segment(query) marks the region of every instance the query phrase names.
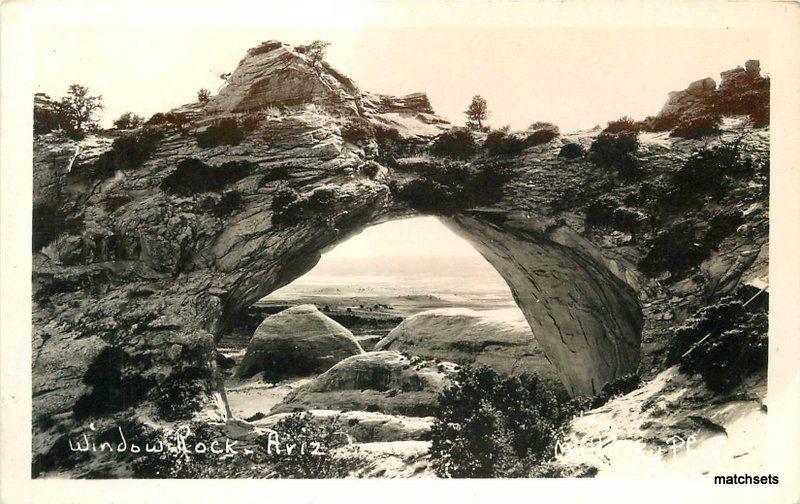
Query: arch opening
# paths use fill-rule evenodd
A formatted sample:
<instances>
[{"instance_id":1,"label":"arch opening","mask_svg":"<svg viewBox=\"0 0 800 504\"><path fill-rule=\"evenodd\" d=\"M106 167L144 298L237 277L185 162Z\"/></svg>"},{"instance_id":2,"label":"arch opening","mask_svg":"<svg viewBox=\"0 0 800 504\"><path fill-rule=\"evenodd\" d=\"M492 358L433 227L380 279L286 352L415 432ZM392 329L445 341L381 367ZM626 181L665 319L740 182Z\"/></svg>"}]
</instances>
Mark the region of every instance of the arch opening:
<instances>
[{"instance_id":1,"label":"arch opening","mask_svg":"<svg viewBox=\"0 0 800 504\"><path fill-rule=\"evenodd\" d=\"M265 414L295 387L312 379L325 369L304 360L317 349L293 349L282 347L283 356L279 361L269 357L256 364L249 354L257 353L254 335L283 337L282 332L336 332L340 328L352 335L363 351L396 350L404 354L465 364L487 365L502 373L534 372L557 379L556 371L547 359L506 281L473 245L434 217L427 216L395 220L371 226L328 250L311 270L255 302L219 340L217 346L224 363L227 401L234 417L255 418ZM279 323L264 322L276 313L285 318ZM390 341L389 333L402 335Z\"/></svg>"}]
</instances>

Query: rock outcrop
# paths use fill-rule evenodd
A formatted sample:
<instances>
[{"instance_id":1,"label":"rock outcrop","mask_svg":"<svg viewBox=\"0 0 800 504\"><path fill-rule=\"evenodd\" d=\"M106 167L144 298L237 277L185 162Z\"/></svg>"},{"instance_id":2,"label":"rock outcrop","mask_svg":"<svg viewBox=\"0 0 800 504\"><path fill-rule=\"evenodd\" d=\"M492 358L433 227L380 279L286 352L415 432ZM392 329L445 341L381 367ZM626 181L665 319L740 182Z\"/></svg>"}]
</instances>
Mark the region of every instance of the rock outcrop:
<instances>
[{"instance_id":1,"label":"rock outcrop","mask_svg":"<svg viewBox=\"0 0 800 504\"><path fill-rule=\"evenodd\" d=\"M447 308L424 311L407 318L376 345L375 351L392 350L429 359L442 359L464 365L486 365L501 373L509 374L530 373L554 376L555 370L544 355L524 317L515 317L511 314L503 318L492 312L488 314L464 308Z\"/></svg>"},{"instance_id":2,"label":"rock outcrop","mask_svg":"<svg viewBox=\"0 0 800 504\"><path fill-rule=\"evenodd\" d=\"M258 326L249 343L245 354L235 373L238 378L246 378L263 371L264 376L277 381L289 376L297 376L323 372L347 357L364 352L350 331L322 313L313 305L300 305L283 311L268 317Z\"/></svg>"},{"instance_id":3,"label":"rock outcrop","mask_svg":"<svg viewBox=\"0 0 800 504\"><path fill-rule=\"evenodd\" d=\"M447 383L447 373L455 369L452 364L436 364L429 362L413 362L397 352L382 351L362 354L345 359L309 383L300 386L288 394L282 403L273 408L272 413L280 413L318 409L332 409L346 411L361 411L410 416L431 416L436 408L438 395Z\"/></svg>"},{"instance_id":4,"label":"rock outcrop","mask_svg":"<svg viewBox=\"0 0 800 504\"><path fill-rule=\"evenodd\" d=\"M768 238L768 191L763 169L769 158L768 129L751 129L740 121L727 121L713 144L736 138L755 168L738 175L716 197L695 196L692 212L670 211L659 203L694 150L709 142L642 137L636 153L639 180L624 180L586 157L558 157L563 144L578 144L587 151L598 131L565 135L498 160L482 151L468 159L442 160L429 155L432 138L448 127L421 94L396 99L364 92L325 63L310 60L305 50L270 41L248 53L222 90L206 104L188 104L138 130L69 140L57 132L36 136L34 145L33 360L34 474L71 471L81 475L82 460L63 456L68 436L83 434L89 424L107 429L143 410L154 423L197 417L225 420L228 415L214 344L246 307L311 270L323 253L371 225L408 216L434 213L473 244L507 281L540 346L571 393L590 396L611 381L637 369L642 355L646 372L656 366L665 337L681 317L764 271ZM374 409L427 415L439 387L395 356L370 366L368 354L351 357L331 368L308 390L296 393L294 405L307 409ZM587 225L590 204L603 196L650 215L634 229ZM661 231L675 228L692 248L686 228L712 244L679 272L657 268L673 255ZM431 208L432 177L452 169L485 179L455 188L448 209ZM389 397L395 387L353 388L362 379L344 370L372 369L408 390ZM343 376L339 391L340 405L327 390L339 380ZM735 208L740 217L713 219L723 211Z\"/></svg>"},{"instance_id":5,"label":"rock outcrop","mask_svg":"<svg viewBox=\"0 0 800 504\"><path fill-rule=\"evenodd\" d=\"M677 120L688 120L705 116L740 114L750 115L759 126L768 123L769 111L769 78L761 75L759 60L748 60L744 66L721 72L719 85L710 77L693 82L685 90L670 92L667 101L657 117L671 117Z\"/></svg>"}]
</instances>

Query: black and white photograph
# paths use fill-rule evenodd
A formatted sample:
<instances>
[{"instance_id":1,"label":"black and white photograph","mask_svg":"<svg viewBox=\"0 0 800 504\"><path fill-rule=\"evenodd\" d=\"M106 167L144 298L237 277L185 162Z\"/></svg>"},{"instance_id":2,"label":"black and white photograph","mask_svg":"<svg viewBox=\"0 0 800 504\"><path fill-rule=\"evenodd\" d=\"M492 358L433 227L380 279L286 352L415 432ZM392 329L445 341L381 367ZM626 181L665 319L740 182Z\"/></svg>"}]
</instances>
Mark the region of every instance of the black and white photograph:
<instances>
[{"instance_id":1,"label":"black and white photograph","mask_svg":"<svg viewBox=\"0 0 800 504\"><path fill-rule=\"evenodd\" d=\"M799 20L797 5L762 4L710 4L653 2L649 5L675 9L674 22L633 24L628 18L591 23L590 12L624 12L635 4L549 4L533 2L375 2L229 5L238 20L191 14L153 19L134 14L134 2L113 2L120 15L99 23L86 2L70 1L53 8L73 13L63 24L51 18L30 28L24 66L2 67L3 81L17 68L31 77L29 93L12 97L24 118L1 128L27 140L18 165L3 161L4 214L30 223L29 234L13 234L4 221L3 242L21 244L22 281L3 275L4 328L12 315L28 323L2 332L4 354L22 374L2 373L3 386L20 386L2 404L31 414L20 429L30 440L2 438L30 458L20 472L34 484L91 479L145 486L148 480L458 480L601 482L609 478L652 478L645 491L658 494L661 477L702 483L706 491L753 491L751 502L790 502L797 497L797 433L779 430L797 424L798 385L796 329L773 325L777 305L784 321L796 320L796 278L771 264L771 240L797 245L797 213L775 218L775 205L796 205L797 160L772 150L771 117L797 119L797 72L780 77L799 47L777 47L777 31ZM83 502L81 496L62 491L8 502ZM780 122L778 143L797 138L796 121ZM162 492L163 502L179 501L179 495ZM6 200L6 190L30 199ZM680 19L713 20L683 26Z\"/></svg>"}]
</instances>

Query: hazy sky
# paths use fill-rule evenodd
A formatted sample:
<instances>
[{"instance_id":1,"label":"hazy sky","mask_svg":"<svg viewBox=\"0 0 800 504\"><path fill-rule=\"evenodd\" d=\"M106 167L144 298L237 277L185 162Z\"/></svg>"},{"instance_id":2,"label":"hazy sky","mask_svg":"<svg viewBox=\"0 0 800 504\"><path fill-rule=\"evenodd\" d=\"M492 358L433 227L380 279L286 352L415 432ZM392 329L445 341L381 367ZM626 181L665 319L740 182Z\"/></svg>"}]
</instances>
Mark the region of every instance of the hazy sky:
<instances>
[{"instance_id":1,"label":"hazy sky","mask_svg":"<svg viewBox=\"0 0 800 504\"><path fill-rule=\"evenodd\" d=\"M105 98L105 125L127 109L144 116L195 100L198 88L219 89L218 74L233 70L248 48L273 38L295 44L320 39L332 42L326 59L365 90L393 94L426 91L435 110L455 123L463 123L463 112L474 94L482 94L489 103L491 125L521 129L538 120L555 122L564 131L593 127L625 114L638 118L658 112L670 90L682 89L693 80L709 76L718 80L719 72L756 57L767 68L767 39L760 32L735 29L637 29L476 27L472 28L382 28L264 27L215 28L176 28L125 26L56 26L40 28L36 41L36 89L59 97L71 82L84 83Z\"/></svg>"},{"instance_id":2,"label":"hazy sky","mask_svg":"<svg viewBox=\"0 0 800 504\"><path fill-rule=\"evenodd\" d=\"M106 108L102 122L107 125L125 110L146 116L195 100L198 88L219 89L219 73L233 71L247 49L272 38L299 45L317 39L332 42L326 60L366 90L391 94L426 91L436 112L455 123L463 123L463 111L474 94L482 94L489 103L491 125L523 129L535 121L554 121L563 131L590 128L626 114L638 118L658 112L670 91L684 88L692 81L708 76L719 79L719 72L756 58L768 72L768 33L742 27L754 22L746 4L727 3L726 8L739 10L737 21L723 23L715 11L700 3L685 9L650 2L648 10L630 3L619 6L615 14L604 4L529 4L492 2L426 4L410 2L333 3L299 4L289 2L248 4L248 9L237 9L235 3L217 4L218 14L177 6L166 4L158 16L135 10L135 3L125 4L130 12L108 11L100 1L88 9L68 9L57 3L42 11L43 22L98 23L100 17L116 19L114 26L76 25L39 27L34 48L36 90L59 97L70 83L79 82L102 94ZM330 257L452 254L469 256L475 252L432 217L391 223L371 228L329 253ZM726 24L726 28L682 28L689 25L709 26ZM591 26L610 22L618 26L612 29ZM644 22L661 28L637 28ZM217 27L216 23L242 26Z\"/></svg>"}]
</instances>

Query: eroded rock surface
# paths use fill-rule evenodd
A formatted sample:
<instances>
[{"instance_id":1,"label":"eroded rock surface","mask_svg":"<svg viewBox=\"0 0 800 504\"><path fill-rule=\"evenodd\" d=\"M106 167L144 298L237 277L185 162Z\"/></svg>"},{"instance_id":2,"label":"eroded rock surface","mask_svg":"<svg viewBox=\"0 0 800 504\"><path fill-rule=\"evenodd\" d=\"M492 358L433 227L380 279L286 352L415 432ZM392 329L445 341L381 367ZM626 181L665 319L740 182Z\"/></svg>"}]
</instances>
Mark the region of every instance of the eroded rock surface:
<instances>
[{"instance_id":1,"label":"eroded rock surface","mask_svg":"<svg viewBox=\"0 0 800 504\"><path fill-rule=\"evenodd\" d=\"M347 411L363 411L412 416L431 416L435 411L439 393L447 384L447 373L453 371L454 365L444 363L437 365L431 362L414 362L395 351L379 351L350 357L337 364L314 380L297 388L286 396L283 402L272 409L272 414L315 409L333 409Z\"/></svg>"},{"instance_id":2,"label":"eroded rock surface","mask_svg":"<svg viewBox=\"0 0 800 504\"><path fill-rule=\"evenodd\" d=\"M323 372L347 357L364 352L350 331L322 313L313 305L300 305L288 309L268 317L258 326L249 343L245 354L235 373L236 377L245 378L261 372L275 381L290 376L296 376Z\"/></svg>"},{"instance_id":3,"label":"eroded rock surface","mask_svg":"<svg viewBox=\"0 0 800 504\"><path fill-rule=\"evenodd\" d=\"M493 312L488 314L464 308L446 308L425 311L407 318L376 345L375 350L393 350L430 359L442 359L464 365L486 365L501 373L514 374L527 372L543 375L554 375L554 370L534 338L529 325L523 317L515 317L516 313L509 313L505 319Z\"/></svg>"}]
</instances>

